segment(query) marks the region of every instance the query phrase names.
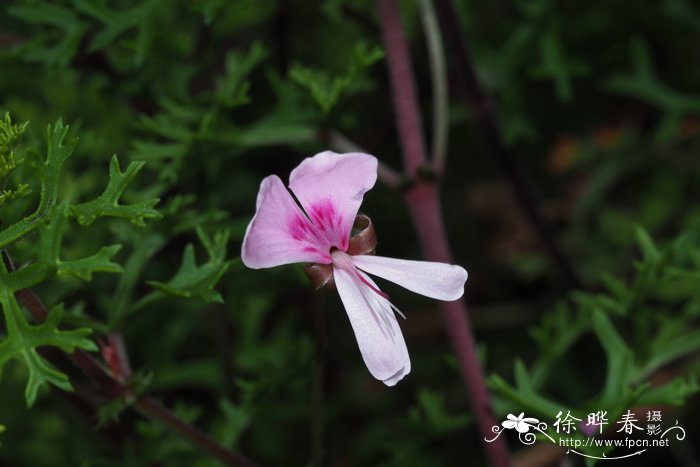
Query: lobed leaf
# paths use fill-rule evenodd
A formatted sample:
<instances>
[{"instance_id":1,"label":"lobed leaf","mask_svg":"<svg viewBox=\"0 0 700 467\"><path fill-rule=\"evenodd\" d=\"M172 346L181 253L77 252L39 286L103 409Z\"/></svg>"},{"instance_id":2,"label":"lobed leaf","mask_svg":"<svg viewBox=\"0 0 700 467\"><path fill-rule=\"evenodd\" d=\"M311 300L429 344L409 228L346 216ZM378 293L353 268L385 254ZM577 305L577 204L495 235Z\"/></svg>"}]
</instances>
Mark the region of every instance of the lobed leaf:
<instances>
[{"instance_id":1,"label":"lobed leaf","mask_svg":"<svg viewBox=\"0 0 700 467\"><path fill-rule=\"evenodd\" d=\"M5 364L11 360L18 360L27 368L28 376L25 392L25 397L29 408L33 405L36 399L39 388L44 385L51 384L64 390L73 390L68 377L48 363L38 352L38 348L42 346L53 346L70 353L79 348L91 351L97 350L96 344L87 338L91 333L91 329L79 329L67 331L62 331L58 329L62 313L62 307L57 307L52 310L44 323L37 325L31 325L27 323L12 291L2 286L0 293L0 299L7 329L7 336L0 344L0 373Z\"/></svg>"},{"instance_id":2,"label":"lobed leaf","mask_svg":"<svg viewBox=\"0 0 700 467\"><path fill-rule=\"evenodd\" d=\"M109 173L109 180L105 191L97 198L88 202L71 206L71 212L82 226L91 225L98 217L118 217L123 218L139 226L145 226L145 219L157 219L162 216L154 207L159 203L160 199L152 199L129 205L118 204L120 199L129 184L146 163L142 162L131 162L125 172L121 171L118 159L116 155L111 158Z\"/></svg>"},{"instance_id":3,"label":"lobed leaf","mask_svg":"<svg viewBox=\"0 0 700 467\"><path fill-rule=\"evenodd\" d=\"M626 396L630 393L629 382L633 373L633 354L615 328L609 317L602 310L594 309L592 313L592 321L593 329L604 349L607 359L607 373L604 387L602 391L601 402L604 406L612 406L614 401Z\"/></svg>"},{"instance_id":4,"label":"lobed leaf","mask_svg":"<svg viewBox=\"0 0 700 467\"><path fill-rule=\"evenodd\" d=\"M218 232L212 240L201 228L197 228L197 233L209 256L209 260L200 266L196 264L194 245L189 243L185 249L180 267L171 280L167 282L149 281L147 283L164 294L190 298L198 298L208 303L213 302L223 302L223 298L214 288L222 276L233 263L225 259L227 242L230 235L228 231Z\"/></svg>"},{"instance_id":5,"label":"lobed leaf","mask_svg":"<svg viewBox=\"0 0 700 467\"><path fill-rule=\"evenodd\" d=\"M41 188L39 204L34 213L0 231L0 248L4 248L25 236L42 225L43 220L49 215L56 204L61 170L65 162L72 154L77 143L77 138L66 139L69 128L60 118L55 124L47 126L47 137L48 143L46 159L40 163L40 184Z\"/></svg>"}]
</instances>

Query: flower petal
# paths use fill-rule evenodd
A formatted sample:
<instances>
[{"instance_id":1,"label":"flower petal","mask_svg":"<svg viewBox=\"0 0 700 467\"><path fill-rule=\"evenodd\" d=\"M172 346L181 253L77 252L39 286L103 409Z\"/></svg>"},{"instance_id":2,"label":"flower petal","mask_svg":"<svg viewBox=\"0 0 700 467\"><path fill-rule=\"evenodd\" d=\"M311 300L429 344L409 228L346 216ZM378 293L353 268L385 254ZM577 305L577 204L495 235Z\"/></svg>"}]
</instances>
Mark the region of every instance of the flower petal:
<instances>
[{"instance_id":1,"label":"flower petal","mask_svg":"<svg viewBox=\"0 0 700 467\"><path fill-rule=\"evenodd\" d=\"M463 295L465 282L468 276L467 271L459 266L435 262L414 261L368 255L352 256L353 262L359 269L395 283L411 291L436 299L450 301L458 299Z\"/></svg>"},{"instance_id":2,"label":"flower petal","mask_svg":"<svg viewBox=\"0 0 700 467\"><path fill-rule=\"evenodd\" d=\"M410 372L410 361L404 339L395 317L387 301L361 282L353 272L338 268L334 268L334 277L336 286L353 328L359 348L365 363L371 374L377 379L382 381L388 386L392 386Z\"/></svg>"},{"instance_id":3,"label":"flower petal","mask_svg":"<svg viewBox=\"0 0 700 467\"><path fill-rule=\"evenodd\" d=\"M377 159L373 156L361 153L338 154L330 151L326 151L306 159L291 172L289 186L314 224L324 233L330 244L344 251L347 249L352 226L365 193L374 186L377 176Z\"/></svg>"},{"instance_id":4,"label":"flower petal","mask_svg":"<svg viewBox=\"0 0 700 467\"><path fill-rule=\"evenodd\" d=\"M265 178L261 183L256 204L256 213L247 228L243 242L241 255L243 263L249 268L256 269L300 262L316 262L328 264L331 262L328 244L318 234L315 227L305 216L279 178L273 175Z\"/></svg>"}]
</instances>

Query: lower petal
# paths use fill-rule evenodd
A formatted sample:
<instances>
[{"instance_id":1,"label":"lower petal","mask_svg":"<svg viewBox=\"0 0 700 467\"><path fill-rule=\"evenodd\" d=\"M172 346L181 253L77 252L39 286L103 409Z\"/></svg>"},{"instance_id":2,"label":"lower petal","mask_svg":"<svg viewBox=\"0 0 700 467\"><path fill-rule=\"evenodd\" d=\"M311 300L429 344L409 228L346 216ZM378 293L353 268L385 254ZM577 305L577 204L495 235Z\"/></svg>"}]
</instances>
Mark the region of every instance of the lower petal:
<instances>
[{"instance_id":1,"label":"lower petal","mask_svg":"<svg viewBox=\"0 0 700 467\"><path fill-rule=\"evenodd\" d=\"M468 276L467 271L459 266L436 262L414 261L368 255L353 256L352 260L356 267L371 274L393 282L416 293L440 300L450 301L458 299L463 295L465 282Z\"/></svg>"},{"instance_id":2,"label":"lower petal","mask_svg":"<svg viewBox=\"0 0 700 467\"><path fill-rule=\"evenodd\" d=\"M389 386L393 386L410 371L410 361L404 339L393 312L385 299L374 292L365 285L351 272L344 269L334 268L334 277L336 286L351 323L362 357L370 373L377 379L382 381Z\"/></svg>"}]
</instances>

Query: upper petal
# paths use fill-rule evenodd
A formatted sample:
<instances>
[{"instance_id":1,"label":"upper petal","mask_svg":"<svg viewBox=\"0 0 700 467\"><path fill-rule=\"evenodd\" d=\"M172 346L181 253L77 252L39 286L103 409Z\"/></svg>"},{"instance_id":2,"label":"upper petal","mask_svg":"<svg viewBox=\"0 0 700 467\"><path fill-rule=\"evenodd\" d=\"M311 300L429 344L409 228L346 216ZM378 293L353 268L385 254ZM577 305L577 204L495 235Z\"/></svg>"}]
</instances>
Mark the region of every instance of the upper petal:
<instances>
[{"instance_id":1,"label":"upper petal","mask_svg":"<svg viewBox=\"0 0 700 467\"><path fill-rule=\"evenodd\" d=\"M299 262L311 262L330 263L330 247L325 240L319 237L314 226L309 221L297 205L279 177L273 175L265 178L261 183L256 205L256 213L247 228L243 242L241 255L243 263L250 268L257 269Z\"/></svg>"},{"instance_id":2,"label":"upper petal","mask_svg":"<svg viewBox=\"0 0 700 467\"><path fill-rule=\"evenodd\" d=\"M336 286L351 323L360 350L364 361L371 374L377 379L382 381L389 386L393 386L410 371L410 361L404 339L393 312L385 299L372 291L357 278L352 271L338 268L334 268L334 277Z\"/></svg>"},{"instance_id":3,"label":"upper petal","mask_svg":"<svg viewBox=\"0 0 700 467\"><path fill-rule=\"evenodd\" d=\"M306 159L291 172L289 186L314 224L325 233L330 243L344 252L347 248L352 226L362 201L364 194L374 186L377 176L377 159L373 156L361 153L338 154L330 151L326 151Z\"/></svg>"},{"instance_id":4,"label":"upper petal","mask_svg":"<svg viewBox=\"0 0 700 467\"><path fill-rule=\"evenodd\" d=\"M414 292L436 299L450 301L458 299L463 295L465 282L468 276L467 271L462 267L443 263L405 260L369 255L352 256L353 263L359 268L369 273L386 279Z\"/></svg>"}]
</instances>

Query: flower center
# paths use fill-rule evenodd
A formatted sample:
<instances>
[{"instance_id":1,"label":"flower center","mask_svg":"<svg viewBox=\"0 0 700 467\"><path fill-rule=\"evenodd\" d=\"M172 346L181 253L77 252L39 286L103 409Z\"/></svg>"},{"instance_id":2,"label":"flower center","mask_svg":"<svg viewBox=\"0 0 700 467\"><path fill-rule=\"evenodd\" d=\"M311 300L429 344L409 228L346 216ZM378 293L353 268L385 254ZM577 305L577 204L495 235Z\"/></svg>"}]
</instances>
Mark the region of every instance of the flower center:
<instances>
[{"instance_id":1,"label":"flower center","mask_svg":"<svg viewBox=\"0 0 700 467\"><path fill-rule=\"evenodd\" d=\"M355 267L350 256L343 251L337 249L333 249L331 253L333 264L337 268L345 270L354 274L356 274Z\"/></svg>"},{"instance_id":2,"label":"flower center","mask_svg":"<svg viewBox=\"0 0 700 467\"><path fill-rule=\"evenodd\" d=\"M352 261L351 256L340 250L333 250L331 254L333 262L333 266L337 268L342 269L357 277L361 282L371 290L380 296L388 300L389 299L389 295L381 291L367 280L357 269Z\"/></svg>"}]
</instances>

